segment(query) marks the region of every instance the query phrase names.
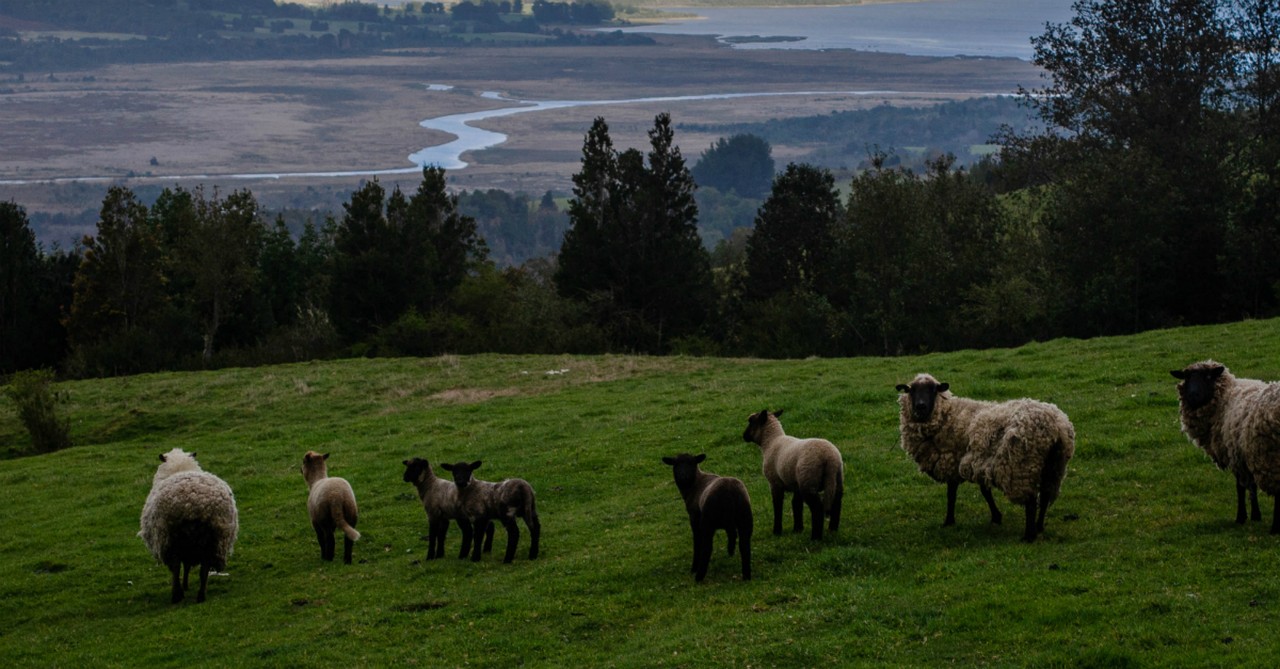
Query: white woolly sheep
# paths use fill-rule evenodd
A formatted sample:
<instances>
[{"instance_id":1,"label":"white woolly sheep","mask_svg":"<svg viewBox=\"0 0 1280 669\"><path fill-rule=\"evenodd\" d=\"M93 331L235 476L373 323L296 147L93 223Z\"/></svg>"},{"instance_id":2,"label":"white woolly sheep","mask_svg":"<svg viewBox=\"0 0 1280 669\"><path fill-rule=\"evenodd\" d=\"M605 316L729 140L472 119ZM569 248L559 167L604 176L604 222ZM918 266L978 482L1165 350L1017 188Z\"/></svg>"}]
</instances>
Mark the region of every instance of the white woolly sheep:
<instances>
[{"instance_id":1,"label":"white woolly sheep","mask_svg":"<svg viewBox=\"0 0 1280 669\"><path fill-rule=\"evenodd\" d=\"M238 515L233 493L228 485L215 475L202 471L193 453L188 454L177 447L159 457L161 462L153 479L153 485L142 510L139 535L157 561L167 566L172 575L171 602L181 602L189 585L189 572L193 565L200 564L200 584L196 602L205 601L209 571L223 571L234 547L238 532Z\"/></svg>"},{"instance_id":2,"label":"white woolly sheep","mask_svg":"<svg viewBox=\"0 0 1280 669\"><path fill-rule=\"evenodd\" d=\"M528 482L522 479L508 479L495 483L472 478L472 473L482 465L482 461L441 464L444 469L451 472L458 490L458 495L463 514L471 523L473 528L486 528L494 520L502 523L506 529L508 538L504 562L512 563L519 539L519 529L514 519L518 516L523 520L530 534L529 559L536 559L539 551L540 523L536 509L534 490ZM479 561L481 557L481 543L477 535L472 541L472 561Z\"/></svg>"},{"instance_id":3,"label":"white woolly sheep","mask_svg":"<svg viewBox=\"0 0 1280 669\"><path fill-rule=\"evenodd\" d=\"M836 531L839 525L844 485L844 466L841 453L831 442L819 438L800 439L785 435L779 419L783 411L771 413L766 409L749 417L743 440L756 443L761 450L763 473L771 488L774 514L773 534L777 535L782 533L782 509L785 492L793 492L792 507L795 533L803 531L803 503L809 506L812 518L811 538L815 540L822 538L824 513L829 519L829 530Z\"/></svg>"},{"instance_id":4,"label":"white woolly sheep","mask_svg":"<svg viewBox=\"0 0 1280 669\"><path fill-rule=\"evenodd\" d=\"M921 472L948 486L945 526L953 525L956 491L961 481L977 482L989 507L993 524L1000 524L1003 518L992 497L991 488L1002 490L1011 501L1025 507L1026 519L1023 541L1032 542L1043 529L1047 508L1057 499L1069 460L1075 452L1074 429L1066 414L1054 405L1026 398L996 403L953 396L948 385L927 374L918 374L910 385L899 385L901 447L916 461Z\"/></svg>"},{"instance_id":5,"label":"white woolly sheep","mask_svg":"<svg viewBox=\"0 0 1280 669\"><path fill-rule=\"evenodd\" d=\"M1245 523L1245 491L1250 492L1253 520L1262 519L1257 499L1258 488L1275 498L1271 534L1280 533L1280 383L1266 383L1258 380L1237 378L1224 366L1212 360L1206 360L1170 373L1181 381L1178 385L1182 429L1192 442L1205 451L1219 468L1230 471L1237 479L1237 523Z\"/></svg>"},{"instance_id":6,"label":"white woolly sheep","mask_svg":"<svg viewBox=\"0 0 1280 669\"><path fill-rule=\"evenodd\" d=\"M309 516L320 547L322 560L334 561L336 547L335 530L340 528L344 535L344 564L351 564L354 543L362 535L354 528L358 521L358 509L354 493L346 479L327 476L327 461L329 453L322 454L309 450L304 456L301 471L310 491L307 504Z\"/></svg>"},{"instance_id":7,"label":"white woolly sheep","mask_svg":"<svg viewBox=\"0 0 1280 669\"><path fill-rule=\"evenodd\" d=\"M468 557L473 536L473 529L470 521L463 515L458 499L457 485L435 475L430 463L425 459L416 457L402 462L407 467L402 479L415 486L428 520L429 546L426 559L430 560L444 556L444 545L450 521L456 521L464 534L459 559ZM485 551L490 550L495 527L490 522L485 529Z\"/></svg>"},{"instance_id":8,"label":"white woolly sheep","mask_svg":"<svg viewBox=\"0 0 1280 669\"><path fill-rule=\"evenodd\" d=\"M663 462L673 468L673 476L685 504L693 537L694 551L692 569L696 581L702 581L707 573L716 529L725 529L728 540L728 555L733 556L736 542L740 544L742 580L751 580L751 538L753 530L753 515L751 501L745 485L740 479L720 476L700 470L698 465L706 459L705 453L693 456L684 452L674 457L663 457Z\"/></svg>"}]
</instances>

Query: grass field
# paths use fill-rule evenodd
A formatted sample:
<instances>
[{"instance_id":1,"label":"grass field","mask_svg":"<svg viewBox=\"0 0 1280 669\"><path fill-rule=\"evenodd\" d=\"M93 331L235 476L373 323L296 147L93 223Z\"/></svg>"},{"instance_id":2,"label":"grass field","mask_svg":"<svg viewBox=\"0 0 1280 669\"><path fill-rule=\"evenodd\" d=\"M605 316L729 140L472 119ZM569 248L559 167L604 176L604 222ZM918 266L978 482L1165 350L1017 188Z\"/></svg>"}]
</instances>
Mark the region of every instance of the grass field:
<instances>
[{"instance_id":1,"label":"grass field","mask_svg":"<svg viewBox=\"0 0 1280 669\"><path fill-rule=\"evenodd\" d=\"M857 666L1274 666L1280 662L1280 538L1267 535L1272 500L1261 523L1234 525L1234 483L1179 433L1172 369L1211 356L1241 376L1280 379L1280 320L1268 320L1081 341L1059 340L1019 348L884 359L736 360L687 358L482 356L344 361L64 383L76 447L54 454L0 461L4 538L0 546L0 654L9 666ZM1078 432L1077 453L1041 541L1023 545L1019 510L998 496L1009 523L991 527L976 486L962 486L955 527L943 528L945 488L925 478L897 447L896 384L927 370L966 396L991 399L1031 396L1055 402L1071 416ZM204 467L226 479L237 494L242 529L226 575L212 576L207 603L169 605L168 575L134 535L159 453L176 446L197 452ZM483 459L482 478L524 477L536 488L543 528L542 557L526 561L527 534L513 564L501 564L504 534L481 563L458 561L459 531L450 532L445 560L424 562L426 522L400 461L414 455L444 461ZM740 441L748 412L785 407L784 426L795 436L826 436L842 449L848 473L842 528L815 544L804 534L770 535L770 505L755 446ZM754 580L743 582L719 535L707 580L696 585L688 571L692 548L682 504L661 455L707 452L706 470L743 478L754 499ZM355 564L323 563L307 520L300 460L307 448L330 452L330 473L352 481L362 511ZM0 404L0 449L21 449L27 437L8 403Z\"/></svg>"}]
</instances>

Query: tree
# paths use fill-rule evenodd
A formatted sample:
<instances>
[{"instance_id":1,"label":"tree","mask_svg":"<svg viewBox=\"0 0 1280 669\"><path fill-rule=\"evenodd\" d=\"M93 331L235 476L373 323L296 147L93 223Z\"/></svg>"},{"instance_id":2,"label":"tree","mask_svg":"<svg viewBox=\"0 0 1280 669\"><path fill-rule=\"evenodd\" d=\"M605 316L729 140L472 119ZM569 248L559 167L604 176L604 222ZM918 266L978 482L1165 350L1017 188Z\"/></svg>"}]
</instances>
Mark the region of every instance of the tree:
<instances>
[{"instance_id":1,"label":"tree","mask_svg":"<svg viewBox=\"0 0 1280 669\"><path fill-rule=\"evenodd\" d=\"M446 193L445 169L432 166L423 170L423 180L413 196L407 198L397 187L388 198L376 179L362 186L343 207L347 213L338 225L334 236L334 269L331 287L331 310L338 328L349 340L358 340L395 321L411 308L424 315L447 307L449 298L471 271L486 260L486 246L476 233L475 220L457 212L457 198Z\"/></svg>"},{"instance_id":2,"label":"tree","mask_svg":"<svg viewBox=\"0 0 1280 669\"><path fill-rule=\"evenodd\" d=\"M582 168L574 177L574 197L569 204L570 228L561 247L556 283L561 295L593 306L599 324L612 333L613 342L628 349L652 352L666 351L673 339L698 334L715 299L708 256L697 233L697 207L693 197L695 186L674 139L668 114L659 114L649 134L650 150L647 155L633 149L619 153L613 149L604 120L598 117L584 140Z\"/></svg>"},{"instance_id":3,"label":"tree","mask_svg":"<svg viewBox=\"0 0 1280 669\"><path fill-rule=\"evenodd\" d=\"M1232 145L1232 124L1226 108L1230 87L1236 79L1235 47L1219 3L1213 0L1078 0L1071 23L1048 26L1044 34L1034 39L1035 63L1046 70L1050 85L1023 96L1048 127L1042 135L1008 142L1013 164L1052 164L1040 172L1051 176L1054 207L1044 223L1058 253L1054 270L1068 281L1058 309L1064 331L1079 335L1123 332L1184 322L1206 322L1221 318L1226 280L1218 259L1222 258L1227 214L1231 209L1232 177L1224 168L1223 149Z\"/></svg>"},{"instance_id":4,"label":"tree","mask_svg":"<svg viewBox=\"0 0 1280 669\"><path fill-rule=\"evenodd\" d=\"M835 246L842 210L833 177L829 171L812 165L791 163L774 179L771 194L760 209L746 247L746 298L755 301L765 300L775 294L796 291L813 292L830 298L834 280L833 267Z\"/></svg>"},{"instance_id":5,"label":"tree","mask_svg":"<svg viewBox=\"0 0 1280 669\"><path fill-rule=\"evenodd\" d=\"M201 315L203 344L202 357L206 364L211 361L220 328L230 318L236 315L241 303L256 283L265 228L259 218L256 200L248 190L242 190L220 199L216 192L206 200L202 190L197 190L195 199L196 211L195 223L184 239L179 251L182 269L192 278L193 297Z\"/></svg>"},{"instance_id":6,"label":"tree","mask_svg":"<svg viewBox=\"0 0 1280 669\"><path fill-rule=\"evenodd\" d=\"M764 197L769 193L774 177L775 164L771 154L771 147L766 140L751 134L738 134L727 138L719 138L702 154L692 170L693 178L702 186L708 186L724 192L733 192L742 197L759 198Z\"/></svg>"},{"instance_id":7,"label":"tree","mask_svg":"<svg viewBox=\"0 0 1280 669\"><path fill-rule=\"evenodd\" d=\"M73 298L65 322L72 347L78 347L85 358L80 373L119 373L158 368L166 352L160 343L165 335L150 328L167 300L160 236L149 218L147 210L128 188L113 185L103 200L96 234L83 239L84 254L73 283ZM98 360L92 348L99 344L107 344L111 349L110 354Z\"/></svg>"}]
</instances>

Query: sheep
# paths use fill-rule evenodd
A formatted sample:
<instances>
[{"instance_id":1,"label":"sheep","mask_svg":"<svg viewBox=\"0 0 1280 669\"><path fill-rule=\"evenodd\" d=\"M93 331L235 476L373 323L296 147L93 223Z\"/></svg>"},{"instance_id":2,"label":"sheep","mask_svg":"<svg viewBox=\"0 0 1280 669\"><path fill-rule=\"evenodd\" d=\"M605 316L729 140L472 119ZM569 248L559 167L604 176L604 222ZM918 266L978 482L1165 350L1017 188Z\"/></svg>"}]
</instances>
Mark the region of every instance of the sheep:
<instances>
[{"instance_id":1,"label":"sheep","mask_svg":"<svg viewBox=\"0 0 1280 669\"><path fill-rule=\"evenodd\" d=\"M957 487L964 481L977 482L990 510L992 524L1000 524L1003 518L992 496L991 488L1001 489L1013 503L1024 506L1026 519L1023 541L1032 542L1043 529L1047 509L1057 498L1075 447L1074 426L1056 405L1025 398L996 403L953 396L947 383L940 383L929 374L918 374L910 385L899 385L901 448L915 460L921 472L947 485L947 510L944 527L955 524L954 510Z\"/></svg>"},{"instance_id":2,"label":"sheep","mask_svg":"<svg viewBox=\"0 0 1280 669\"><path fill-rule=\"evenodd\" d=\"M307 506L312 526L316 534L321 551L321 560L334 561L336 544L334 535L335 529L341 529L344 535L344 564L351 564L354 544L362 535L354 528L358 521L358 509L353 490L346 479L328 476L326 462L330 454L309 451L304 455L301 471L310 491Z\"/></svg>"},{"instance_id":3,"label":"sheep","mask_svg":"<svg viewBox=\"0 0 1280 669\"><path fill-rule=\"evenodd\" d=\"M181 602L189 583L189 572L193 565L200 564L200 584L196 599L197 603L205 602L209 571L223 571L234 547L238 532L238 515L234 496L229 486L215 475L202 471L194 452L189 454L177 448L159 456L161 462L153 479L153 485L142 509L139 535L157 561L167 566L171 573L171 603ZM183 574L179 580L180 566Z\"/></svg>"},{"instance_id":4,"label":"sheep","mask_svg":"<svg viewBox=\"0 0 1280 669\"><path fill-rule=\"evenodd\" d=\"M767 409L750 416L742 440L756 443L762 452L763 473L771 488L774 514L773 534L782 534L782 510L785 491L793 492L792 507L795 533L803 531L803 503L809 506L812 518L811 539L821 540L823 515L829 516L829 530L835 532L839 525L844 485L844 465L840 451L830 441L815 438L799 439L786 435L778 419L784 411L770 413Z\"/></svg>"},{"instance_id":5,"label":"sheep","mask_svg":"<svg viewBox=\"0 0 1280 669\"><path fill-rule=\"evenodd\" d=\"M529 560L536 559L539 553L540 523L536 509L534 490L528 482L522 479L507 479L497 483L483 481L472 477L472 473L482 465L482 461L441 464L444 469L451 472L458 491L458 498L463 514L470 522L473 528L487 528L494 519L506 527L508 540L503 563L512 563L519 539L519 529L514 519L518 516L523 520L530 534ZM477 535L472 542L472 561L479 561L481 557L481 543Z\"/></svg>"},{"instance_id":6,"label":"sheep","mask_svg":"<svg viewBox=\"0 0 1280 669\"><path fill-rule=\"evenodd\" d=\"M1237 378L1224 366L1212 360L1205 360L1171 372L1180 382L1178 386L1182 430L1192 442L1205 451L1219 468L1231 471L1237 483L1237 523L1245 523L1245 492L1250 493L1252 520L1262 519L1256 495L1259 488L1276 499L1270 534L1280 533L1280 383L1266 383L1258 380Z\"/></svg>"},{"instance_id":7,"label":"sheep","mask_svg":"<svg viewBox=\"0 0 1280 669\"><path fill-rule=\"evenodd\" d=\"M457 522L463 534L463 540L459 560L468 556L473 535L472 524L462 513L458 500L457 486L436 476L427 459L415 458L403 461L406 469L402 479L415 486L428 519L429 545L426 559L430 560L444 556L444 544L451 519ZM491 523L486 526L485 552L491 549L494 528Z\"/></svg>"},{"instance_id":8,"label":"sheep","mask_svg":"<svg viewBox=\"0 0 1280 669\"><path fill-rule=\"evenodd\" d=\"M741 543L739 548L743 581L751 579L751 551L750 542L753 529L753 515L751 502L746 486L740 479L720 476L700 470L699 466L706 458L705 454L693 455L682 453L674 457L662 457L663 462L672 467L675 482L684 501L693 537L694 551L691 571L698 582L703 581L708 570L715 530L725 529L728 539L728 556L734 555L735 543Z\"/></svg>"}]
</instances>

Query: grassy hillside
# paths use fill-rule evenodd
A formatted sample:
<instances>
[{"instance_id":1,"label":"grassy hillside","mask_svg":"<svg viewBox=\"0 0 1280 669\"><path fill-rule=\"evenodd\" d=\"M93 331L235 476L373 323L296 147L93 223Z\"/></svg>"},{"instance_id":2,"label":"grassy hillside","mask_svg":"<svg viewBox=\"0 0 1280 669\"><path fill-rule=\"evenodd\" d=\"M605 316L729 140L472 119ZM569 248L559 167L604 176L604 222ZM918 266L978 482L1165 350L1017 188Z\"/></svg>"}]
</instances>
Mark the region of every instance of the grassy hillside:
<instances>
[{"instance_id":1,"label":"grassy hillside","mask_svg":"<svg viewBox=\"0 0 1280 669\"><path fill-rule=\"evenodd\" d=\"M774 361L616 357L468 357L344 361L192 374L167 374L65 384L76 447L52 455L0 461L4 536L0 548L0 654L12 666L626 666L1013 665L1060 666L1275 665L1280 657L1274 623L1280 611L1280 538L1267 535L1272 500L1265 498L1266 522L1234 525L1234 483L1179 433L1172 368L1213 356L1242 376L1280 378L1280 320L1156 332L1133 337L1039 343L1017 349L884 359ZM1078 452L1041 542L1023 545L1019 511L1000 497L1008 524L990 527L976 486L962 486L955 527L943 528L945 488L925 478L898 448L894 385L927 370L964 395L992 399L1031 396L1056 402L1074 419ZM237 492L242 531L226 575L211 578L207 603L168 604L168 577L134 534L159 453L178 446L193 452ZM500 563L504 534L483 562L424 561L426 523L400 461L417 454L435 462L482 458L487 479L522 476L536 487L543 528L542 558L524 560L527 535L514 565ZM740 441L747 413L764 407L788 409L783 422L792 435L829 437L842 449L848 470L843 527L818 544L801 535L771 536L769 498L755 446ZM707 452L706 469L746 480L756 510L754 581L742 582L720 534L706 582L696 585L688 571L692 548L682 504L661 455ZM330 473L350 479L362 507L355 565L322 563L306 515L300 460L307 448L330 452ZM7 403L0 407L0 448L17 448L26 437ZM461 537L454 527L446 551L455 554Z\"/></svg>"}]
</instances>

